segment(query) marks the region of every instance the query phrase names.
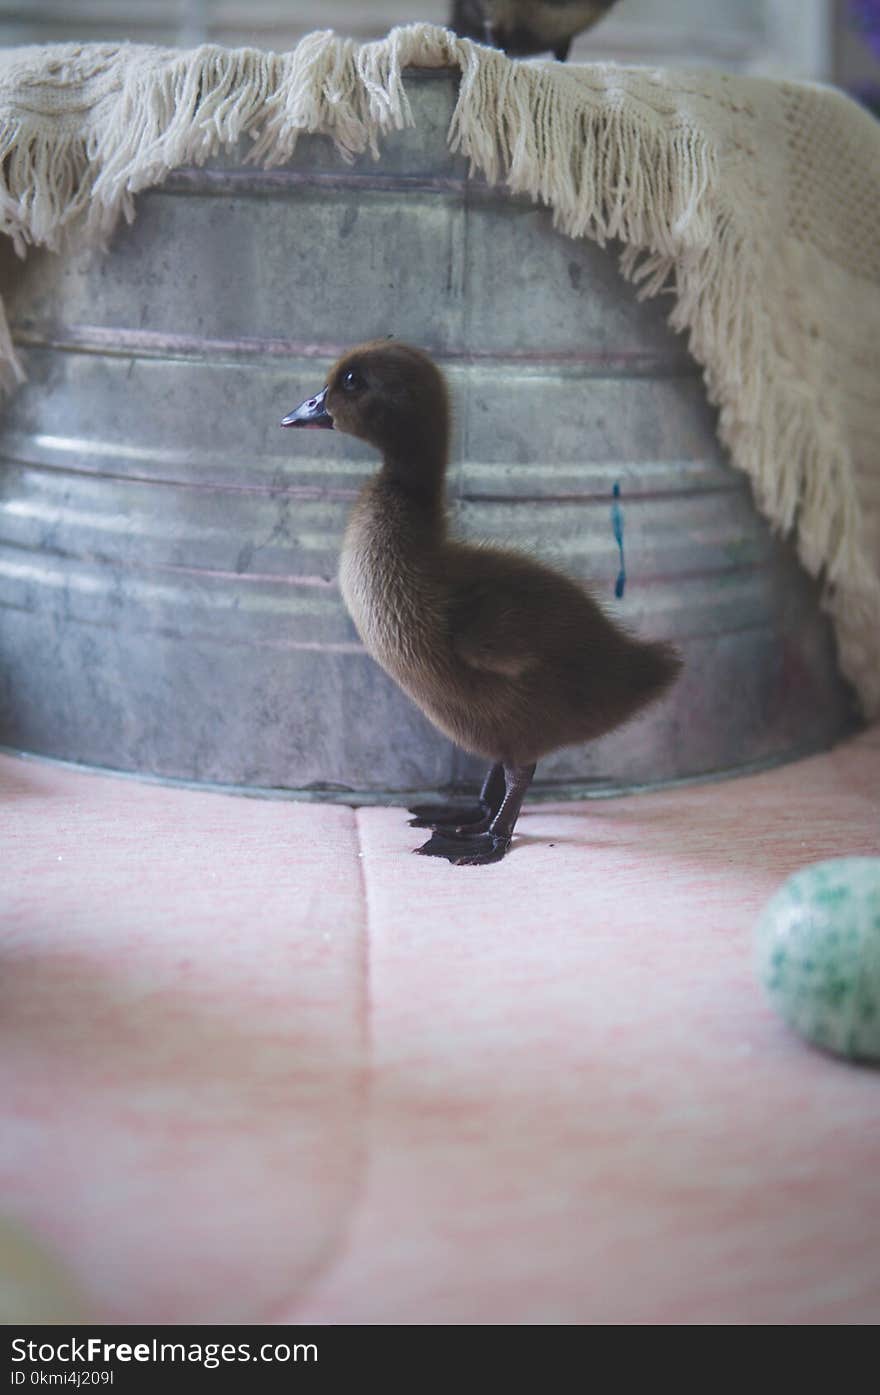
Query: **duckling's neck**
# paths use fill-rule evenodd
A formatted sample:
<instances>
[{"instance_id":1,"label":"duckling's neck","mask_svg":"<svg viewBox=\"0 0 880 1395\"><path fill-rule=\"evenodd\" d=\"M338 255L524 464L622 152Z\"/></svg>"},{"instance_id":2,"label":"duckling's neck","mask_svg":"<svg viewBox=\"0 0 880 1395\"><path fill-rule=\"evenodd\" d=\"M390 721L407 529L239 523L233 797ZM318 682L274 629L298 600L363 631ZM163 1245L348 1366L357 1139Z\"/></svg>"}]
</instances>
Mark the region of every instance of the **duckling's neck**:
<instances>
[{"instance_id":1,"label":"duckling's neck","mask_svg":"<svg viewBox=\"0 0 880 1395\"><path fill-rule=\"evenodd\" d=\"M432 441L424 438L405 447L385 451L379 477L380 487L399 499L415 524L441 536L445 531L446 507L446 491L445 482L447 451L445 439Z\"/></svg>"}]
</instances>

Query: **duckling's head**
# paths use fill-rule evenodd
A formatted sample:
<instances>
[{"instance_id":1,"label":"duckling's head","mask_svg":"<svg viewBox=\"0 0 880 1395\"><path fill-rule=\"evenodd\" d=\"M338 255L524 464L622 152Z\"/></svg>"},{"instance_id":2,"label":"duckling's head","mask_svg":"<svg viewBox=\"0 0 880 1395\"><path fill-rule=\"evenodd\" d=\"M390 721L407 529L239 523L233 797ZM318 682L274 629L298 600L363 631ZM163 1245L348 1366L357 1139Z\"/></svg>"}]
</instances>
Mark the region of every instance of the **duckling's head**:
<instances>
[{"instance_id":1,"label":"duckling's head","mask_svg":"<svg viewBox=\"0 0 880 1395\"><path fill-rule=\"evenodd\" d=\"M332 368L323 392L303 403L281 421L283 426L332 428L364 440L382 452L386 462L415 471L435 466L445 468L448 443L449 406L444 378L426 353L412 346L392 340L378 340L361 345L347 352Z\"/></svg>"}]
</instances>

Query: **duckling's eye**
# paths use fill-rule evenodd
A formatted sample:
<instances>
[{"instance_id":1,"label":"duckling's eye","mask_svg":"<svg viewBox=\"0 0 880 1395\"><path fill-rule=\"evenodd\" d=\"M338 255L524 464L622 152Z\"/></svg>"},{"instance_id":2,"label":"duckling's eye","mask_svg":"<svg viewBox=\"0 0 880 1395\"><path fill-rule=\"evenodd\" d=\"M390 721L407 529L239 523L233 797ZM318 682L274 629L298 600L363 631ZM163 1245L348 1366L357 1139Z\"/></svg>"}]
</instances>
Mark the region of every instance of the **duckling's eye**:
<instances>
[{"instance_id":1,"label":"duckling's eye","mask_svg":"<svg viewBox=\"0 0 880 1395\"><path fill-rule=\"evenodd\" d=\"M343 376L341 384L343 390L349 393L353 393L363 390L366 386L366 382L362 374L356 369L349 369Z\"/></svg>"}]
</instances>

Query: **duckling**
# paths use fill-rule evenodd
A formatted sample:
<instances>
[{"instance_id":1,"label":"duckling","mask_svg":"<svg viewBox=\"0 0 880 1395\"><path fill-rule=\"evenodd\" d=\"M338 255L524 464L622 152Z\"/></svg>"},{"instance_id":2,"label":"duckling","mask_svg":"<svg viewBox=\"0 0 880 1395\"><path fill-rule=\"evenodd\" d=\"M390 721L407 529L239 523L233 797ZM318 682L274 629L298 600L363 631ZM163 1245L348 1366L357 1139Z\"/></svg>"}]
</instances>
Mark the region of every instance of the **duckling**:
<instances>
[{"instance_id":1,"label":"duckling","mask_svg":"<svg viewBox=\"0 0 880 1395\"><path fill-rule=\"evenodd\" d=\"M525 56L550 50L558 61L566 61L572 43L577 34L592 26L614 4L616 0L453 0L449 27L459 35L500 48L512 56Z\"/></svg>"},{"instance_id":2,"label":"duckling","mask_svg":"<svg viewBox=\"0 0 880 1395\"><path fill-rule=\"evenodd\" d=\"M339 574L342 596L366 649L447 738L491 763L478 804L465 811L451 806L417 808L413 824L434 829L430 839L414 851L462 866L495 863L508 851L522 804L539 759L558 748L598 737L634 716L669 687L680 669L680 657L668 643L639 641L613 622L581 584L537 560L514 551L456 540L449 533L445 495L450 425L449 397L443 376L425 352L400 342L379 340L351 349L332 368L325 387L282 419L285 427L336 429L362 439L382 453L382 466L360 492L344 537Z\"/></svg>"}]
</instances>

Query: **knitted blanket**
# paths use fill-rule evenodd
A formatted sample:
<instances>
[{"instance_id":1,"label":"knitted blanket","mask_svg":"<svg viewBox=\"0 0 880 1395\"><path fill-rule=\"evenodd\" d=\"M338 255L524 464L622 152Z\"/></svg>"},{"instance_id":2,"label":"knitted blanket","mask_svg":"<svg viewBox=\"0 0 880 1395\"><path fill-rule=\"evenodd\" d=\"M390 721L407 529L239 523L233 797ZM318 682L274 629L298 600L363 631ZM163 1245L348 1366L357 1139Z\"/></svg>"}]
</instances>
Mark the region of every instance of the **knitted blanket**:
<instances>
[{"instance_id":1,"label":"knitted blanket","mask_svg":"<svg viewBox=\"0 0 880 1395\"><path fill-rule=\"evenodd\" d=\"M880 124L833 89L716 74L515 61L431 25L411 25L365 46L327 32L312 34L285 55L205 46L190 52L135 46L71 45L0 52L0 226L23 255L30 244L59 249L69 240L103 243L121 217L133 217L135 195L181 165L202 162L245 135L253 140L247 158L268 166L289 160L301 131L326 133L347 156L370 149L379 157L382 132L413 123L400 73L408 65L458 67L462 84L448 139L485 177L546 203L564 234L622 241L621 269L642 297L672 291L672 326L685 332L719 414L719 433L735 466L749 474L758 506L780 532L793 535L804 567L824 579L824 602L834 620L842 670L854 684L867 716L880 714L880 395L877 382L880 311ZM13 344L0 314L0 369L9 387L22 377Z\"/></svg>"}]
</instances>

